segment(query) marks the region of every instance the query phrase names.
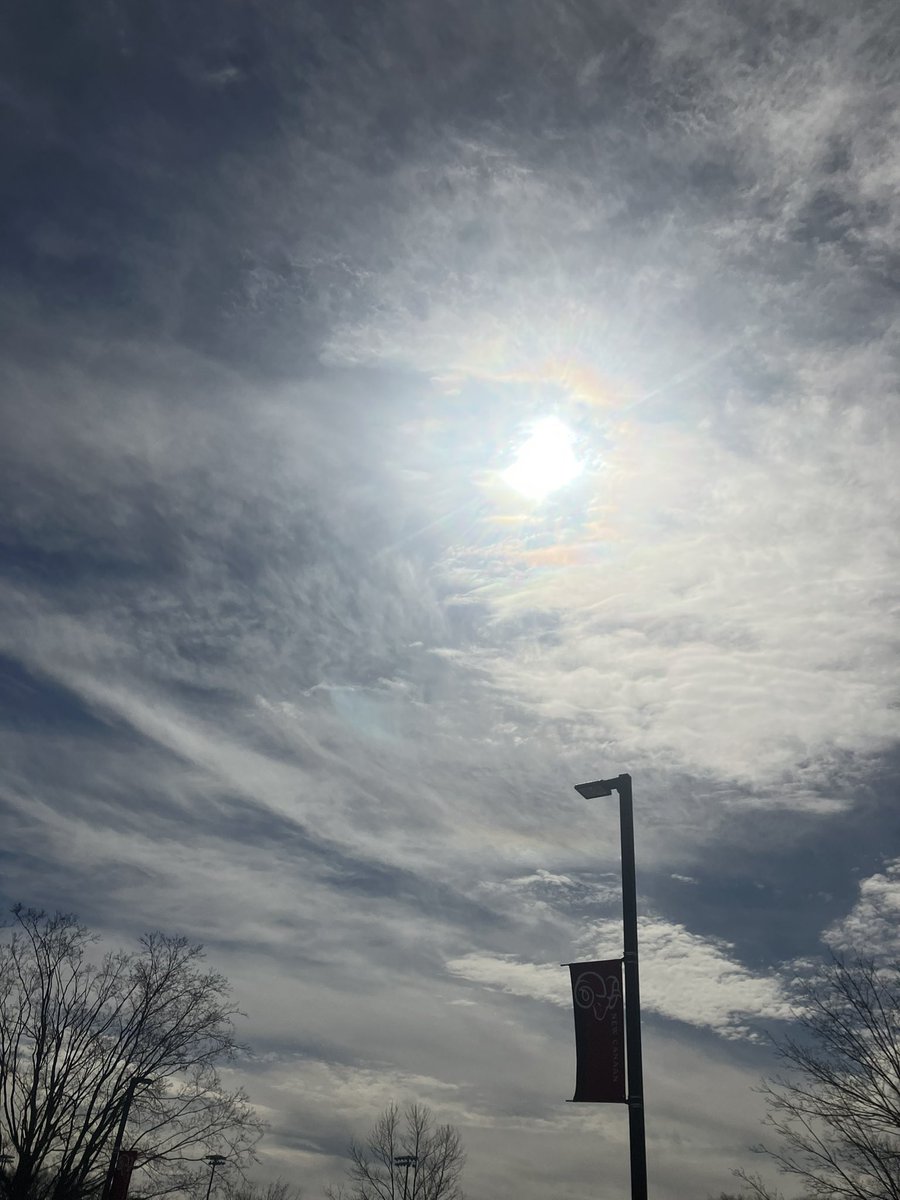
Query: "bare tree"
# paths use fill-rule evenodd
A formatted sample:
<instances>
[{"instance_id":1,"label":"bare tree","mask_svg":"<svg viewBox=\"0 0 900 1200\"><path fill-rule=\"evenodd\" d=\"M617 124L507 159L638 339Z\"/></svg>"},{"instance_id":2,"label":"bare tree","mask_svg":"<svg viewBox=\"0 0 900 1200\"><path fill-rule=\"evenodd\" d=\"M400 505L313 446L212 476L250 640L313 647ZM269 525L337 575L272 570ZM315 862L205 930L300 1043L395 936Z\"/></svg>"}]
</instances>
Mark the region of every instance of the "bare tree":
<instances>
[{"instance_id":1,"label":"bare tree","mask_svg":"<svg viewBox=\"0 0 900 1200\"><path fill-rule=\"evenodd\" d=\"M466 1158L458 1131L450 1125L436 1125L432 1111L426 1105L412 1104L402 1111L393 1103L381 1115L364 1142L352 1142L349 1149L350 1163L347 1169L347 1183L344 1187L325 1189L329 1200L462 1200L460 1181ZM395 1162L399 1158L408 1160L405 1164Z\"/></svg>"},{"instance_id":2,"label":"bare tree","mask_svg":"<svg viewBox=\"0 0 900 1200\"><path fill-rule=\"evenodd\" d=\"M774 1161L781 1171L797 1179L805 1195L826 1200L900 1200L900 966L882 967L869 960L856 960L849 964L834 958L817 981L808 986L798 1017L800 1034L777 1043L787 1073L765 1082L761 1090L769 1105L766 1123L778 1137L778 1145L755 1147ZM750 1184L754 1178L741 1176Z\"/></svg>"},{"instance_id":3,"label":"bare tree","mask_svg":"<svg viewBox=\"0 0 900 1200\"><path fill-rule=\"evenodd\" d=\"M5 1190L9 1200L69 1200L101 1193L117 1131L128 1120L126 1147L138 1151L139 1189L146 1198L197 1186L207 1173L203 1158L209 1152L223 1153L237 1169L251 1156L262 1129L243 1093L224 1089L216 1067L239 1051L232 1020L236 1013L225 977L202 968L203 950L183 938L154 933L143 937L138 951L94 952L95 937L70 914L47 914L18 906L13 911L12 935L0 947L0 1132L3 1150L12 1154Z\"/></svg>"}]
</instances>

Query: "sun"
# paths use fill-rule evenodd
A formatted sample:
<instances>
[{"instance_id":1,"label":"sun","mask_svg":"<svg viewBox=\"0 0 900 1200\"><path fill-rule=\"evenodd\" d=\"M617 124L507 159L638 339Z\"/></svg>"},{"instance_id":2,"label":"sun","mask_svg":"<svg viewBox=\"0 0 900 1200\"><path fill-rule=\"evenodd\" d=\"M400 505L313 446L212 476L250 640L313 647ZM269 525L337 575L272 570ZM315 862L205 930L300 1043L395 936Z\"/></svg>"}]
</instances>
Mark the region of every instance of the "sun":
<instances>
[{"instance_id":1,"label":"sun","mask_svg":"<svg viewBox=\"0 0 900 1200\"><path fill-rule=\"evenodd\" d=\"M547 417L536 422L529 437L520 449L515 461L502 475L505 482L516 491L533 500L540 500L570 481L582 471L582 465L577 459L573 450L574 434L562 421L555 417Z\"/></svg>"}]
</instances>

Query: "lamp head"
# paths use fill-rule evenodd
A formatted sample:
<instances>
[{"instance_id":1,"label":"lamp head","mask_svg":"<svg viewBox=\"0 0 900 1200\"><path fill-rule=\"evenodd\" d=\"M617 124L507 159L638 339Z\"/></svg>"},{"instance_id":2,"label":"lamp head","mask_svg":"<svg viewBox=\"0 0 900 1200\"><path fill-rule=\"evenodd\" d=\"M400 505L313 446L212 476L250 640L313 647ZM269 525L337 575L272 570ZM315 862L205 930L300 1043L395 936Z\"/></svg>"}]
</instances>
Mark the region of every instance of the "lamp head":
<instances>
[{"instance_id":1,"label":"lamp head","mask_svg":"<svg viewBox=\"0 0 900 1200\"><path fill-rule=\"evenodd\" d=\"M591 799L609 796L617 789L619 781L618 777L614 779L604 780L598 780L578 785L575 785L575 790L586 799Z\"/></svg>"}]
</instances>

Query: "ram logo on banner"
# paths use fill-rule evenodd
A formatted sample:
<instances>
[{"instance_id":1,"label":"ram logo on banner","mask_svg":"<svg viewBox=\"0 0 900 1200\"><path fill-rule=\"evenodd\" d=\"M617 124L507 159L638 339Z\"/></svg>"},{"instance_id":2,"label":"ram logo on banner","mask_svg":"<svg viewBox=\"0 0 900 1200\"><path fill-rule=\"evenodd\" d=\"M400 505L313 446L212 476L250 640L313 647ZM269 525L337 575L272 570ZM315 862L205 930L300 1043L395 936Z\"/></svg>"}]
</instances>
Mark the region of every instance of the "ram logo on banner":
<instances>
[{"instance_id":1,"label":"ram logo on banner","mask_svg":"<svg viewBox=\"0 0 900 1200\"><path fill-rule=\"evenodd\" d=\"M576 1088L573 1100L577 1102L625 1102L625 1053L622 961L618 960L569 964L573 994L576 1044Z\"/></svg>"}]
</instances>

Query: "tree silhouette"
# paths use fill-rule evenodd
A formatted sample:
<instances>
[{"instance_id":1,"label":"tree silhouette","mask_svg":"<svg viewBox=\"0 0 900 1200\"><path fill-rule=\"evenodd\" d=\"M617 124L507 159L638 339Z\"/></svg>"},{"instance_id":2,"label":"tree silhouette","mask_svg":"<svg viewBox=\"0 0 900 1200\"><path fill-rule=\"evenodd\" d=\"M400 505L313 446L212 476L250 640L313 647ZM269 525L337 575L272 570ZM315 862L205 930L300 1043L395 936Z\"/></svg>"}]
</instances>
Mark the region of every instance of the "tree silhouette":
<instances>
[{"instance_id":1,"label":"tree silhouette","mask_svg":"<svg viewBox=\"0 0 900 1200\"><path fill-rule=\"evenodd\" d=\"M458 1131L450 1125L436 1125L432 1111L426 1105L410 1104L402 1113L398 1105L392 1103L379 1118L363 1143L352 1142L349 1149L350 1163L347 1169L348 1183L342 1187L325 1189L330 1200L462 1200L460 1183L465 1157ZM397 1165L396 1158L414 1161Z\"/></svg>"},{"instance_id":2,"label":"tree silhouette","mask_svg":"<svg viewBox=\"0 0 900 1200\"><path fill-rule=\"evenodd\" d=\"M799 1180L805 1195L830 1200L900 1200L900 966L882 967L871 960L857 959L851 963L835 958L806 990L798 1016L800 1034L777 1043L787 1073L765 1082L761 1090L769 1105L766 1123L778 1137L778 1144L754 1147L771 1158L781 1171ZM738 1172L759 1196L765 1193L757 1179Z\"/></svg>"},{"instance_id":3,"label":"tree silhouette","mask_svg":"<svg viewBox=\"0 0 900 1200\"><path fill-rule=\"evenodd\" d=\"M183 938L153 933L141 939L139 950L99 954L94 948L97 939L70 914L48 914L19 906L13 909L12 933L0 947L0 1142L13 1159L6 1168L5 1193L9 1200L67 1200L101 1194L117 1130L128 1120L126 1147L136 1150L140 1190L146 1198L192 1187L207 1174L203 1156L211 1151L225 1154L233 1167L250 1157L262 1129L242 1092L224 1090L215 1065L233 1057L238 1049L232 1019L236 1014L225 978L202 967L203 951Z\"/></svg>"}]
</instances>

